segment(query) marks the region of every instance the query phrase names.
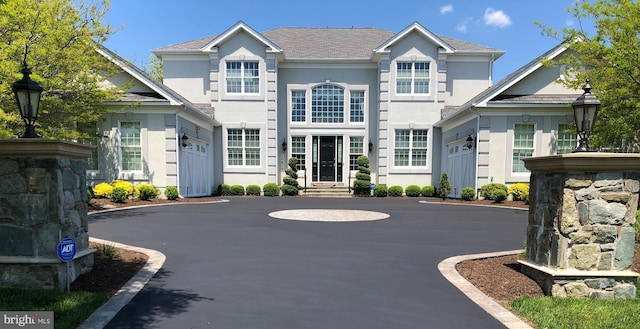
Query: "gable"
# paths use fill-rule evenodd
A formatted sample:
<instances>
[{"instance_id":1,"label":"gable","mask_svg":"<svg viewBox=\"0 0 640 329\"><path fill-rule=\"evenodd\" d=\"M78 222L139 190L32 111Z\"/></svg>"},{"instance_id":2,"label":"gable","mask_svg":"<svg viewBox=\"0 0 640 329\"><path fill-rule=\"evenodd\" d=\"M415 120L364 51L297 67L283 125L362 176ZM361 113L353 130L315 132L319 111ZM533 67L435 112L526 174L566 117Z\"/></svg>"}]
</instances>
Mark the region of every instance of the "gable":
<instances>
[{"instance_id":1,"label":"gable","mask_svg":"<svg viewBox=\"0 0 640 329\"><path fill-rule=\"evenodd\" d=\"M232 39L240 33L244 34L259 43L262 47L266 47L268 52L272 52L277 53L282 51L278 46L256 31L254 30L243 22L239 20L239 22L215 38L203 47L201 50L205 52L215 51L215 48L225 43L229 40Z\"/></svg>"}]
</instances>

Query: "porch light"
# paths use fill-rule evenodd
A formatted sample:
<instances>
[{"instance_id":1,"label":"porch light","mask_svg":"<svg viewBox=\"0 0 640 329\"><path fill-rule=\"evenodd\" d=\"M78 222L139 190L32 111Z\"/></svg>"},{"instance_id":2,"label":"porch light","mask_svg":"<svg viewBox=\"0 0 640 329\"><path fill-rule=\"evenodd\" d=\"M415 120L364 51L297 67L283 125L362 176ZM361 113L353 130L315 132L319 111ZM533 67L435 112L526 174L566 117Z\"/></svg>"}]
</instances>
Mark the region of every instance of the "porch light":
<instances>
[{"instance_id":1,"label":"porch light","mask_svg":"<svg viewBox=\"0 0 640 329\"><path fill-rule=\"evenodd\" d=\"M373 143L370 141L368 144L368 149L370 153L373 149Z\"/></svg>"},{"instance_id":2,"label":"porch light","mask_svg":"<svg viewBox=\"0 0 640 329\"><path fill-rule=\"evenodd\" d=\"M188 141L189 139L188 137L184 132L181 138L181 145L186 148L186 147L191 145L190 144Z\"/></svg>"},{"instance_id":3,"label":"porch light","mask_svg":"<svg viewBox=\"0 0 640 329\"><path fill-rule=\"evenodd\" d=\"M12 84L12 90L15 96L20 115L26 126L25 131L18 137L23 138L39 138L35 130L35 123L38 116L39 104L43 88L36 82L32 80L29 76L32 72L28 67L26 61L25 61L21 72L23 75L22 79L17 81Z\"/></svg>"},{"instance_id":4,"label":"porch light","mask_svg":"<svg viewBox=\"0 0 640 329\"><path fill-rule=\"evenodd\" d=\"M283 140L282 144L281 144L283 152L284 151L288 150L287 149L287 147L286 136Z\"/></svg>"},{"instance_id":5,"label":"porch light","mask_svg":"<svg viewBox=\"0 0 640 329\"><path fill-rule=\"evenodd\" d=\"M463 147L464 149L468 149L469 150L473 148L475 144L474 141L473 137L470 135L469 135L466 140L466 142L464 146Z\"/></svg>"},{"instance_id":6,"label":"porch light","mask_svg":"<svg viewBox=\"0 0 640 329\"><path fill-rule=\"evenodd\" d=\"M576 124L576 128L579 139L579 144L577 148L574 152L585 152L594 151L589 148L588 142L594 128L598 110L600 109L601 103L595 95L591 94L592 87L588 78L583 88L584 93L575 100L572 104Z\"/></svg>"}]
</instances>

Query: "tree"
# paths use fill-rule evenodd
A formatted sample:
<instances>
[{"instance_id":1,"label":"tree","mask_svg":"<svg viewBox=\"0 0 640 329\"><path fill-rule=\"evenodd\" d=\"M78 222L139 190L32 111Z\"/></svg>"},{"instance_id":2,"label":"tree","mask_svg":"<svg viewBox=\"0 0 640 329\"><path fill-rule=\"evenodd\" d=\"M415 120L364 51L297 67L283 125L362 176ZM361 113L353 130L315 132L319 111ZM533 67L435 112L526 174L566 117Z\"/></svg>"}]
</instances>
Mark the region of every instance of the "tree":
<instances>
[{"instance_id":1,"label":"tree","mask_svg":"<svg viewBox=\"0 0 640 329\"><path fill-rule=\"evenodd\" d=\"M640 142L640 57L637 52L640 47L640 3L632 0L597 0L590 2L582 0L567 10L580 22L578 27L565 28L560 31L547 27L541 23L536 23L542 28L543 34L566 41L569 49L565 56L548 64L564 66L563 78L561 80L566 86L580 90L588 77L593 88L592 92L602 101L602 108L598 115L592 143L595 146L622 146L623 140ZM592 22L596 32L591 32L582 27Z\"/></svg>"},{"instance_id":2,"label":"tree","mask_svg":"<svg viewBox=\"0 0 640 329\"><path fill-rule=\"evenodd\" d=\"M153 54L151 54L148 60L148 64L144 64L144 71L155 80L160 83L164 82L163 81L163 64L162 60Z\"/></svg>"},{"instance_id":3,"label":"tree","mask_svg":"<svg viewBox=\"0 0 640 329\"><path fill-rule=\"evenodd\" d=\"M117 67L106 58L96 51L98 45L105 41L113 32L109 26L101 23L110 5L107 0L86 1L72 0L7 0L0 7L0 81L4 81L0 86L0 138L10 138L24 130L11 89L11 84L22 77L20 71L25 61L34 73L30 77L44 88L40 105L37 132L45 138L75 139L89 136L76 130L77 123L86 123L97 122L107 110L102 104L107 101L117 99L118 87L106 87L104 80L117 72Z\"/></svg>"},{"instance_id":4,"label":"tree","mask_svg":"<svg viewBox=\"0 0 640 329\"><path fill-rule=\"evenodd\" d=\"M365 195L369 196L371 193L371 172L369 167L370 161L368 157L364 155L362 155L357 158L356 162L359 170L356 174L354 182L354 194L363 196Z\"/></svg>"},{"instance_id":5,"label":"tree","mask_svg":"<svg viewBox=\"0 0 640 329\"><path fill-rule=\"evenodd\" d=\"M451 186L449 180L448 181L448 176L446 172L443 172L441 175L440 181L436 191L438 196L444 200L447 198L451 190Z\"/></svg>"}]
</instances>

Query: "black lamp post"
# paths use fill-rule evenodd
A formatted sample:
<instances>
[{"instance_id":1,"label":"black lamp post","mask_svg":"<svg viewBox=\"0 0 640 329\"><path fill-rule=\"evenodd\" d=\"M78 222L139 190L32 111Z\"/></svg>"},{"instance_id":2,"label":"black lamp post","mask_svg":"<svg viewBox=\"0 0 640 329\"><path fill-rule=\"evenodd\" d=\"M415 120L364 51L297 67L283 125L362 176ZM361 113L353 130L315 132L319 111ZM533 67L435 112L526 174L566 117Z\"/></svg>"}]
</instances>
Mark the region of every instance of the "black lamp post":
<instances>
[{"instance_id":1,"label":"black lamp post","mask_svg":"<svg viewBox=\"0 0 640 329\"><path fill-rule=\"evenodd\" d=\"M43 89L38 83L30 79L31 70L30 70L25 62L21 72L23 75L22 79L17 81L12 84L12 91L14 92L20 115L25 123L26 128L24 133L19 136L22 138L38 138L34 125L37 119L40 99Z\"/></svg>"},{"instance_id":2,"label":"black lamp post","mask_svg":"<svg viewBox=\"0 0 640 329\"><path fill-rule=\"evenodd\" d=\"M601 103L595 95L591 94L592 87L587 79L583 88L584 93L575 100L572 104L576 123L576 127L579 139L579 144L577 148L574 152L586 152L593 151L588 147L588 142L594 128L598 110L600 109Z\"/></svg>"}]
</instances>

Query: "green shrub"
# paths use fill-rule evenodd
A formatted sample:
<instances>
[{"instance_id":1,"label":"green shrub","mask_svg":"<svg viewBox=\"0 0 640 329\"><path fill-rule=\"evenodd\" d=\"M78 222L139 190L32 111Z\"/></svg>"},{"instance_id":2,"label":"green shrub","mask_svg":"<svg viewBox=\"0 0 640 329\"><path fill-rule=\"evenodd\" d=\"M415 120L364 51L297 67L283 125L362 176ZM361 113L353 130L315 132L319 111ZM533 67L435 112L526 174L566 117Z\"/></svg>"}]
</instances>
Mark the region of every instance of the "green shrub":
<instances>
[{"instance_id":1,"label":"green shrub","mask_svg":"<svg viewBox=\"0 0 640 329\"><path fill-rule=\"evenodd\" d=\"M529 184L525 183L518 183L511 185L508 189L508 195L512 195L513 200L516 201L524 201L528 199L529 191Z\"/></svg>"},{"instance_id":2,"label":"green shrub","mask_svg":"<svg viewBox=\"0 0 640 329\"><path fill-rule=\"evenodd\" d=\"M424 186L421 190L421 195L424 197L431 197L435 196L436 188L433 186Z\"/></svg>"},{"instance_id":3,"label":"green shrub","mask_svg":"<svg viewBox=\"0 0 640 329\"><path fill-rule=\"evenodd\" d=\"M392 186L388 188L388 195L391 197L401 197L403 194L403 189L401 186L395 185L397 186Z\"/></svg>"},{"instance_id":4,"label":"green shrub","mask_svg":"<svg viewBox=\"0 0 640 329\"><path fill-rule=\"evenodd\" d=\"M261 192L260 186L256 185L248 185L246 189L246 194L249 195L258 196L262 193Z\"/></svg>"},{"instance_id":5,"label":"green shrub","mask_svg":"<svg viewBox=\"0 0 640 329\"><path fill-rule=\"evenodd\" d=\"M463 200L469 201L474 200L476 196L476 192L474 188L470 187L464 187L461 192L461 196Z\"/></svg>"},{"instance_id":6,"label":"green shrub","mask_svg":"<svg viewBox=\"0 0 640 329\"><path fill-rule=\"evenodd\" d=\"M179 196L179 192L177 187L175 186L167 186L164 192L165 195L168 200L176 200Z\"/></svg>"},{"instance_id":7,"label":"green shrub","mask_svg":"<svg viewBox=\"0 0 640 329\"><path fill-rule=\"evenodd\" d=\"M222 183L224 184L219 185L218 188L218 194L222 196L225 196L230 195L230 191L231 189L230 185L226 184Z\"/></svg>"},{"instance_id":8,"label":"green shrub","mask_svg":"<svg viewBox=\"0 0 640 329\"><path fill-rule=\"evenodd\" d=\"M290 157L288 161L289 168L285 169L286 176L283 177L283 184L281 188L284 195L294 196L298 195L298 188L299 184L297 180L298 176L297 173L297 169L298 159L294 157Z\"/></svg>"},{"instance_id":9,"label":"green shrub","mask_svg":"<svg viewBox=\"0 0 640 329\"><path fill-rule=\"evenodd\" d=\"M130 182L125 181L121 180L115 180L111 182L111 185L115 188L119 187L125 190L125 191L127 198L129 197L133 197L134 193L134 187L132 183Z\"/></svg>"},{"instance_id":10,"label":"green shrub","mask_svg":"<svg viewBox=\"0 0 640 329\"><path fill-rule=\"evenodd\" d=\"M100 198L109 198L112 190L113 190L113 186L107 183L104 183L104 182L97 185L93 188L93 193L95 197Z\"/></svg>"},{"instance_id":11,"label":"green shrub","mask_svg":"<svg viewBox=\"0 0 640 329\"><path fill-rule=\"evenodd\" d=\"M388 193L388 190L386 185L384 184L378 184L380 185L376 185L373 192L375 197L387 197Z\"/></svg>"},{"instance_id":12,"label":"green shrub","mask_svg":"<svg viewBox=\"0 0 640 329\"><path fill-rule=\"evenodd\" d=\"M294 196L298 195L298 188L290 185L285 184L281 186L281 190L283 194L283 195L290 196Z\"/></svg>"},{"instance_id":13,"label":"green shrub","mask_svg":"<svg viewBox=\"0 0 640 329\"><path fill-rule=\"evenodd\" d=\"M367 196L371 195L371 181L369 165L370 162L367 156L362 155L357 158L356 163L358 164L358 168L359 172L357 173L355 179L353 183L354 191L354 195Z\"/></svg>"},{"instance_id":14,"label":"green shrub","mask_svg":"<svg viewBox=\"0 0 640 329\"><path fill-rule=\"evenodd\" d=\"M635 214L636 220L633 226L635 230L636 238L636 243L640 243L640 210L637 210Z\"/></svg>"},{"instance_id":15,"label":"green shrub","mask_svg":"<svg viewBox=\"0 0 640 329\"><path fill-rule=\"evenodd\" d=\"M87 202L92 201L90 200L94 198L93 188L89 187L87 187Z\"/></svg>"},{"instance_id":16,"label":"green shrub","mask_svg":"<svg viewBox=\"0 0 640 329\"><path fill-rule=\"evenodd\" d=\"M245 195L245 190L243 186L241 185L232 185L230 189L230 194L236 196L241 196Z\"/></svg>"},{"instance_id":17,"label":"green shrub","mask_svg":"<svg viewBox=\"0 0 640 329\"><path fill-rule=\"evenodd\" d=\"M491 196L491 200L493 200L496 202L502 202L506 200L507 198L507 194L504 190L500 189L495 189L497 190L494 190Z\"/></svg>"},{"instance_id":18,"label":"green shrub","mask_svg":"<svg viewBox=\"0 0 640 329\"><path fill-rule=\"evenodd\" d=\"M409 185L405 190L405 192L406 196L411 197L418 197L420 196L421 188L417 185Z\"/></svg>"},{"instance_id":19,"label":"green shrub","mask_svg":"<svg viewBox=\"0 0 640 329\"><path fill-rule=\"evenodd\" d=\"M483 186L480 189L479 195L485 199L491 200L495 200L492 197L494 191L497 190L501 190L505 192L505 196L507 194L508 190L507 186L503 184L497 183L491 183Z\"/></svg>"},{"instance_id":20,"label":"green shrub","mask_svg":"<svg viewBox=\"0 0 640 329\"><path fill-rule=\"evenodd\" d=\"M280 188L277 184L273 183L268 183L263 186L263 190L264 196L271 196L271 197L280 195Z\"/></svg>"},{"instance_id":21,"label":"green shrub","mask_svg":"<svg viewBox=\"0 0 640 329\"><path fill-rule=\"evenodd\" d=\"M114 187L111 192L109 198L112 202L121 203L123 203L128 197L127 192L124 188L120 187Z\"/></svg>"},{"instance_id":22,"label":"green shrub","mask_svg":"<svg viewBox=\"0 0 640 329\"><path fill-rule=\"evenodd\" d=\"M443 172L441 176L439 184L436 192L438 196L439 197L443 199L443 200L447 198L451 190L451 186L448 180L447 172Z\"/></svg>"},{"instance_id":23,"label":"green shrub","mask_svg":"<svg viewBox=\"0 0 640 329\"><path fill-rule=\"evenodd\" d=\"M141 183L136 186L135 191L135 195L141 200L148 201L148 200L156 198L159 194L159 192L157 188L151 184L145 183Z\"/></svg>"}]
</instances>

